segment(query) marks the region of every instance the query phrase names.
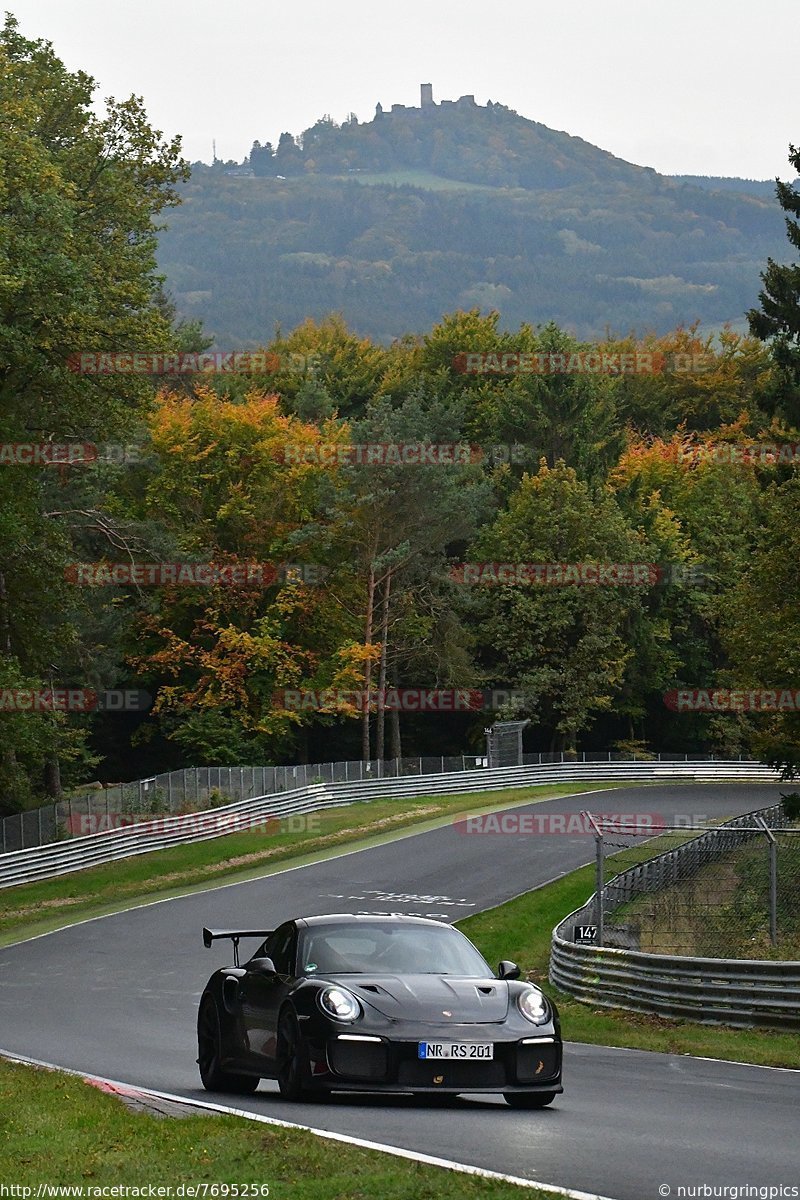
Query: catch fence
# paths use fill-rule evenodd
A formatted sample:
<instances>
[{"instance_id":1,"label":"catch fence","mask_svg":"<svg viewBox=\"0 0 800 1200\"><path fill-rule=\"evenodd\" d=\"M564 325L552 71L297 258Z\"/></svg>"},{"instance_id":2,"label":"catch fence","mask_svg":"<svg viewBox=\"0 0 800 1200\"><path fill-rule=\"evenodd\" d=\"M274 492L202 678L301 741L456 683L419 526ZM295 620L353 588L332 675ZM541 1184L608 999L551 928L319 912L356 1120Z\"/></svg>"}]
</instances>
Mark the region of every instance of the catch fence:
<instances>
[{"instance_id":1,"label":"catch fence","mask_svg":"<svg viewBox=\"0 0 800 1200\"><path fill-rule=\"evenodd\" d=\"M72 837L80 837L161 816L200 812L241 801L286 792L313 785L363 782L383 778L401 778L490 769L486 756L464 754L456 756L417 756L381 761L342 761L325 763L271 766L209 766L178 770L124 783L78 791L54 803L0 819L0 854L51 844ZM643 756L612 752L588 752L575 755L542 752L523 755L523 765L530 766L563 763L688 762L690 755L665 753ZM692 761L715 762L715 757L691 756ZM740 758L736 761L745 764L753 760Z\"/></svg>"}]
</instances>

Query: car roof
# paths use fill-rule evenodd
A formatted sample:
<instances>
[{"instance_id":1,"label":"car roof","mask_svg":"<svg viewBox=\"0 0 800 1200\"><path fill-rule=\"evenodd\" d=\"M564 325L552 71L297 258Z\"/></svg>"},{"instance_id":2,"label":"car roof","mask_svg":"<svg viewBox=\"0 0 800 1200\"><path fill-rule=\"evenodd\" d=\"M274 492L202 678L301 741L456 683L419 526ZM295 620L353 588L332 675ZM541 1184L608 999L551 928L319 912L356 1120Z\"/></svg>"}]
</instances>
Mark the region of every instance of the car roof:
<instances>
[{"instance_id":1,"label":"car roof","mask_svg":"<svg viewBox=\"0 0 800 1200\"><path fill-rule=\"evenodd\" d=\"M390 922L407 925L417 925L453 928L448 923L427 918L398 914L364 914L340 913L338 914L324 914L295 918L295 924L299 926L318 927L327 924L356 924L383 923Z\"/></svg>"}]
</instances>

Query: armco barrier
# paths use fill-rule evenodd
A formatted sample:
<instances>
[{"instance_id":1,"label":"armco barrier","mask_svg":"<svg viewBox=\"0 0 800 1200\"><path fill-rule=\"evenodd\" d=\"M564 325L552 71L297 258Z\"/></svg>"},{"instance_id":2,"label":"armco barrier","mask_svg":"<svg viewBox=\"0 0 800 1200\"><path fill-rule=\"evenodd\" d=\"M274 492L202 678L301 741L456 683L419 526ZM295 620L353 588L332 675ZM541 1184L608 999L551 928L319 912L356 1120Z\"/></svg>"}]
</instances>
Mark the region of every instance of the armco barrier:
<instances>
[{"instance_id":1,"label":"armco barrier","mask_svg":"<svg viewBox=\"0 0 800 1200\"><path fill-rule=\"evenodd\" d=\"M184 768L128 782L77 790L48 805L11 814L0 819L0 854L54 843L66 836L84 836L122 822L116 818L127 818L125 823L144 822L159 816L196 812L318 784L353 783L380 778L445 774L489 767L484 755L415 756L365 762L360 760L273 766L230 765ZM689 755L671 752L644 753L581 751L576 755L563 752L537 752L523 755L520 765L539 766L568 761L587 763L629 761L689 762ZM693 756L691 761L716 761L718 756Z\"/></svg>"},{"instance_id":2,"label":"armco barrier","mask_svg":"<svg viewBox=\"0 0 800 1200\"><path fill-rule=\"evenodd\" d=\"M594 896L586 904L559 922L552 934L549 978L552 984L564 993L591 1005L746 1028L758 1026L800 1029L800 962L706 958L649 953L606 946L595 947L573 943L574 926L593 921ZM759 816L773 826L780 806L772 806L725 823L720 829L752 822ZM667 856L656 856L650 863L669 858L661 886L667 886L680 876L675 850ZM623 874L620 879L648 868L647 862ZM686 843L686 852L691 853L692 842Z\"/></svg>"},{"instance_id":3,"label":"armco barrier","mask_svg":"<svg viewBox=\"0 0 800 1200\"><path fill-rule=\"evenodd\" d=\"M213 839L263 820L307 813L377 798L402 798L462 794L557 783L599 781L670 782L777 782L779 777L773 769L754 762L651 762L571 763L489 769L424 776L378 779L357 783L315 784L288 792L241 801L206 813L161 818L53 844L0 855L0 888L40 880L180 844ZM227 819L231 825L219 827Z\"/></svg>"},{"instance_id":4,"label":"armco barrier","mask_svg":"<svg viewBox=\"0 0 800 1200\"><path fill-rule=\"evenodd\" d=\"M764 1026L800 1030L800 962L714 959L659 955L609 948L595 949L558 940L554 934L549 980L561 991L594 1006L616 1008L706 1023L721 1023L737 1027Z\"/></svg>"}]
</instances>

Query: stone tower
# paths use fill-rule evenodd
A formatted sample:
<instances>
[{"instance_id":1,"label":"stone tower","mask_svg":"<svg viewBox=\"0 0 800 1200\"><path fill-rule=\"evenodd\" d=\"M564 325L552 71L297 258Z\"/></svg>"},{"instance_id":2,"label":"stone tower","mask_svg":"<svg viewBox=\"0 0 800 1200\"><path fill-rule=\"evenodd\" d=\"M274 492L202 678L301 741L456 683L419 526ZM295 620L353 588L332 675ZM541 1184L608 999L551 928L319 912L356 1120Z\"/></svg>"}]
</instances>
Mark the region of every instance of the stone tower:
<instances>
[{"instance_id":1,"label":"stone tower","mask_svg":"<svg viewBox=\"0 0 800 1200\"><path fill-rule=\"evenodd\" d=\"M434 106L432 90L432 84L428 83L423 83L421 86L421 107L423 110Z\"/></svg>"}]
</instances>

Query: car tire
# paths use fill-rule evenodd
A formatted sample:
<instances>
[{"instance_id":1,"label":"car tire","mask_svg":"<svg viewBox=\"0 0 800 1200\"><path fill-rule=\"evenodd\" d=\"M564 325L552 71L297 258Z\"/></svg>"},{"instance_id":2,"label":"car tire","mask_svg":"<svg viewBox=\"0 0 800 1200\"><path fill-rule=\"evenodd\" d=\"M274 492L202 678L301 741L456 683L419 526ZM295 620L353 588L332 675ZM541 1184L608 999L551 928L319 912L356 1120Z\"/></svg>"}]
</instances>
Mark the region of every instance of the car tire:
<instances>
[{"instance_id":1,"label":"car tire","mask_svg":"<svg viewBox=\"0 0 800 1200\"><path fill-rule=\"evenodd\" d=\"M507 1104L513 1108L524 1109L536 1109L544 1107L552 1103L556 1095L555 1091L546 1093L505 1093L504 1098Z\"/></svg>"},{"instance_id":2,"label":"car tire","mask_svg":"<svg viewBox=\"0 0 800 1200\"><path fill-rule=\"evenodd\" d=\"M218 1007L212 995L206 995L202 999L198 1015L198 1063L202 1082L205 1089L210 1091L231 1093L250 1094L255 1091L260 1081L258 1077L225 1071L220 1067L221 1051L221 1033Z\"/></svg>"},{"instance_id":3,"label":"car tire","mask_svg":"<svg viewBox=\"0 0 800 1200\"><path fill-rule=\"evenodd\" d=\"M310 1087L311 1072L308 1048L302 1036L297 1016L292 1009L286 1008L280 1015L277 1032L276 1074L280 1092L283 1098L292 1101L308 1101L313 1097Z\"/></svg>"}]
</instances>

